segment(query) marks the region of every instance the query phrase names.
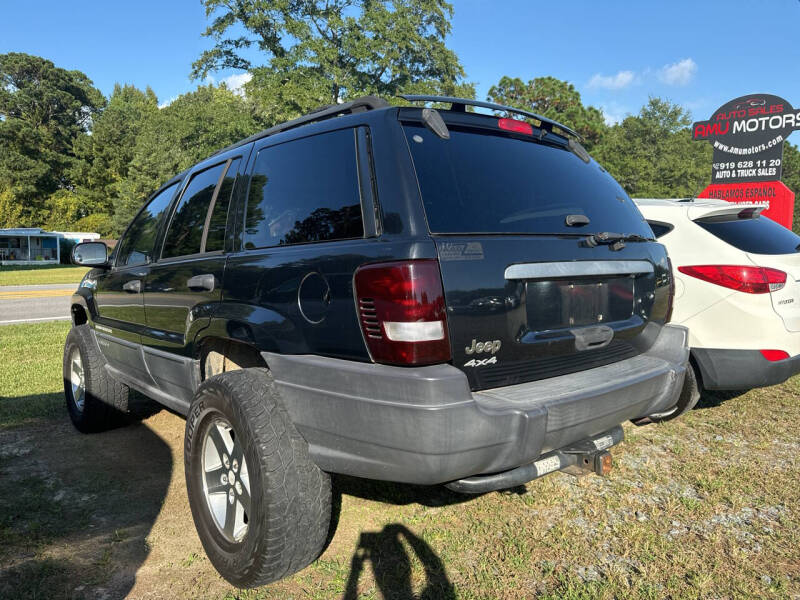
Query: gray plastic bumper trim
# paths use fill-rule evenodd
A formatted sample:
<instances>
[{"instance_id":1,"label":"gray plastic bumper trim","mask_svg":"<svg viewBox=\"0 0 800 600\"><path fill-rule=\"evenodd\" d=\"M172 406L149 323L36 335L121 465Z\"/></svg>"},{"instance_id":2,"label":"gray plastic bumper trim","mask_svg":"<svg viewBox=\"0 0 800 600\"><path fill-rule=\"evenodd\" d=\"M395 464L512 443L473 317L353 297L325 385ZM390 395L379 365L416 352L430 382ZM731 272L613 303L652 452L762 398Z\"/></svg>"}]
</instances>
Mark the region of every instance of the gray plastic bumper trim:
<instances>
[{"instance_id":1,"label":"gray plastic bumper trim","mask_svg":"<svg viewBox=\"0 0 800 600\"><path fill-rule=\"evenodd\" d=\"M740 390L775 385L786 381L789 377L800 373L800 355L779 361L769 361L757 350L741 350L693 348L691 352L700 369L703 387L710 390Z\"/></svg>"},{"instance_id":2,"label":"gray plastic bumper trim","mask_svg":"<svg viewBox=\"0 0 800 600\"><path fill-rule=\"evenodd\" d=\"M323 470L371 478L423 484L437 484L485 473L498 473L529 463L545 453L602 433L625 421L674 407L682 386L688 355L686 328L664 325L650 349L637 357L578 373L518 385L471 393L465 373L450 365L406 368L306 355L262 354L273 374L288 413L309 444L312 457Z\"/></svg>"}]
</instances>

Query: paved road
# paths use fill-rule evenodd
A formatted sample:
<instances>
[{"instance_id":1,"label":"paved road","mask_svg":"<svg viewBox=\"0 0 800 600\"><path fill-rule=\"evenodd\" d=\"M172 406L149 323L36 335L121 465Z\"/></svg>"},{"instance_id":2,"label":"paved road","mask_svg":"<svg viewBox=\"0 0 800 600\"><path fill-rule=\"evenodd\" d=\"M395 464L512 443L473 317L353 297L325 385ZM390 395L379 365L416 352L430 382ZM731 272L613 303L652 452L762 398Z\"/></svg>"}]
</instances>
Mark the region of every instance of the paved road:
<instances>
[{"instance_id":1,"label":"paved road","mask_svg":"<svg viewBox=\"0 0 800 600\"><path fill-rule=\"evenodd\" d=\"M0 286L0 325L16 323L69 319L70 297L77 288L77 284L55 284L28 286Z\"/></svg>"}]
</instances>

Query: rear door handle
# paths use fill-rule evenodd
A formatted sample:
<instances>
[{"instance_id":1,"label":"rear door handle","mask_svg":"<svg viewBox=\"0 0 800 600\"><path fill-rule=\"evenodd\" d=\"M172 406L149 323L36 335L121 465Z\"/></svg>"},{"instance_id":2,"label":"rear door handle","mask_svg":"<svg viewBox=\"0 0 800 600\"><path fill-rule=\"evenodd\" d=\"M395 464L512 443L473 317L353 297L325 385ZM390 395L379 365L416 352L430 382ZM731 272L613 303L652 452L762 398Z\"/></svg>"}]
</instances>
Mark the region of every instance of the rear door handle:
<instances>
[{"instance_id":1,"label":"rear door handle","mask_svg":"<svg viewBox=\"0 0 800 600\"><path fill-rule=\"evenodd\" d=\"M141 293L141 280L131 280L122 285L124 291L131 293Z\"/></svg>"},{"instance_id":2,"label":"rear door handle","mask_svg":"<svg viewBox=\"0 0 800 600\"><path fill-rule=\"evenodd\" d=\"M209 292L214 290L215 286L215 278L213 274L203 274L191 277L187 282L187 287L193 291L199 291L204 290Z\"/></svg>"}]
</instances>

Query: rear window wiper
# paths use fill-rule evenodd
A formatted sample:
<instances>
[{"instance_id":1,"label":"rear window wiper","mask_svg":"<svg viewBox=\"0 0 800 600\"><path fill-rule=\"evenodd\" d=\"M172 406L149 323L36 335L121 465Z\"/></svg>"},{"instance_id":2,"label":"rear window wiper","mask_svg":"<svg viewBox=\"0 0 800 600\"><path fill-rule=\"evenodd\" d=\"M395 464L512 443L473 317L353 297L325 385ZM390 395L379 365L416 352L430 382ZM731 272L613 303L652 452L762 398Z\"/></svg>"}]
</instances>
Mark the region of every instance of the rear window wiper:
<instances>
[{"instance_id":1,"label":"rear window wiper","mask_svg":"<svg viewBox=\"0 0 800 600\"><path fill-rule=\"evenodd\" d=\"M626 234L610 232L601 232L588 235L583 242L586 247L595 247L599 245L610 245L611 250L619 250L625 247L625 242L641 242L652 241L648 238L637 234Z\"/></svg>"}]
</instances>

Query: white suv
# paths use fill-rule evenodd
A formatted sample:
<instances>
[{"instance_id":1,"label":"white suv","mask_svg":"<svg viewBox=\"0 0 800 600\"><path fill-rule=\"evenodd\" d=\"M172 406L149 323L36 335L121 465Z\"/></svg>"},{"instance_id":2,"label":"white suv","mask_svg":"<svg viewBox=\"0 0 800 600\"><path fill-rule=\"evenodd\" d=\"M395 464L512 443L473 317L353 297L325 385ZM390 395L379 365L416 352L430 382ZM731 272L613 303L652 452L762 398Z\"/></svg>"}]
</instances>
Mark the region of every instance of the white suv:
<instances>
[{"instance_id":1,"label":"white suv","mask_svg":"<svg viewBox=\"0 0 800 600\"><path fill-rule=\"evenodd\" d=\"M751 204L734 204L719 200L696 199L690 200L635 199L636 203L660 242L665 245L672 263L676 287L672 322L689 327L692 373L687 374L687 387L695 386L687 400L693 406L699 397L700 389L723 390L740 390L777 384L800 372L800 281L800 236L760 214L763 207Z\"/></svg>"}]
</instances>

